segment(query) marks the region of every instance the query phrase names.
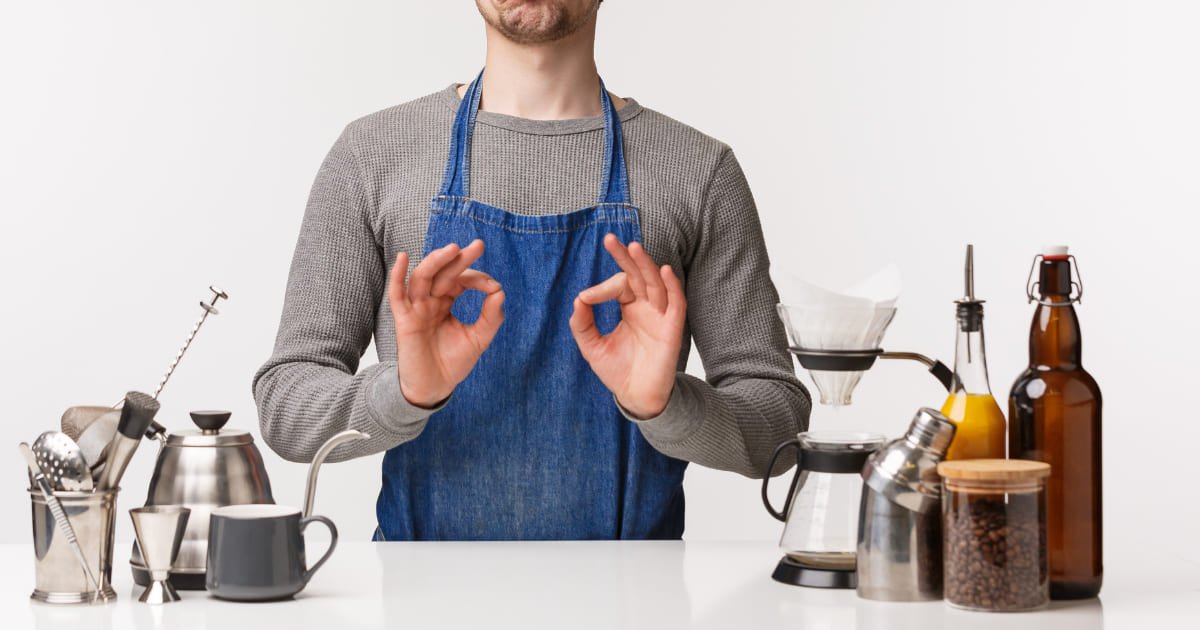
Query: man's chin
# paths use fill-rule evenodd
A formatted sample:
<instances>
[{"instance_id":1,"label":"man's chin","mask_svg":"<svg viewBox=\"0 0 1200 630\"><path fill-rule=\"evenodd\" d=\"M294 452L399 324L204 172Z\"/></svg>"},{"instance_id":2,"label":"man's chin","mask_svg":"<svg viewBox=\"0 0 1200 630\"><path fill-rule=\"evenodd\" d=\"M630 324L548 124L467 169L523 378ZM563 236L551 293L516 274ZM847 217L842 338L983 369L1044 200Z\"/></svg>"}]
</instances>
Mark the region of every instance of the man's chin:
<instances>
[{"instance_id":1,"label":"man's chin","mask_svg":"<svg viewBox=\"0 0 1200 630\"><path fill-rule=\"evenodd\" d=\"M507 38L520 44L536 44L549 43L569 36L581 27L587 21L588 15L573 16L567 7L555 0L525 0L509 2L497 7L498 13L492 25Z\"/></svg>"},{"instance_id":2,"label":"man's chin","mask_svg":"<svg viewBox=\"0 0 1200 630\"><path fill-rule=\"evenodd\" d=\"M572 30L566 17L560 13L556 14L551 7L523 7L517 10L501 16L500 30L507 37L519 43L548 43L569 35Z\"/></svg>"}]
</instances>

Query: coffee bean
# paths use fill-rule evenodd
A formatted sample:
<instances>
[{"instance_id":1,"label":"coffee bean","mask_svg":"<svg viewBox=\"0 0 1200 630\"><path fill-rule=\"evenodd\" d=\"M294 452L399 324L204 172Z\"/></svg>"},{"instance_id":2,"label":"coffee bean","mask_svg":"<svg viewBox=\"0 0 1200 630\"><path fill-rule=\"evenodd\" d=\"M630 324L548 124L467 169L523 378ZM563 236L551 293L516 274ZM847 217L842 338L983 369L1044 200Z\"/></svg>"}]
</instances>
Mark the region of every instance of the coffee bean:
<instances>
[{"instance_id":1,"label":"coffee bean","mask_svg":"<svg viewBox=\"0 0 1200 630\"><path fill-rule=\"evenodd\" d=\"M1040 607L1047 601L1046 525L1039 492L1000 494L972 494L952 491L944 494L944 584L946 599L957 606L990 610L1020 610Z\"/></svg>"}]
</instances>

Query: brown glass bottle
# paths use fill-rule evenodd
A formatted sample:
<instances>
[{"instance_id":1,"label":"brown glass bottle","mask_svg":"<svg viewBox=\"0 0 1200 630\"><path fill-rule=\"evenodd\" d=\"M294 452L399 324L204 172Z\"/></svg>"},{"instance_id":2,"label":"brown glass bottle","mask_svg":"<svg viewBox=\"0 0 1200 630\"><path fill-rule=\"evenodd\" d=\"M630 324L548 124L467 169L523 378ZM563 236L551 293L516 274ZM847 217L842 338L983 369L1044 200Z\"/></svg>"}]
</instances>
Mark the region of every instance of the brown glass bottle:
<instances>
[{"instance_id":1,"label":"brown glass bottle","mask_svg":"<svg viewBox=\"0 0 1200 630\"><path fill-rule=\"evenodd\" d=\"M1045 255L1039 266L1038 305L1034 315L1030 335L1030 364L1013 385L1010 396L1009 431L1009 458L1049 462L1052 472L1047 485L1047 540L1052 599L1078 599L1096 597L1102 585L1101 393L1096 381L1082 368L1080 329L1071 295L1071 260L1062 247Z\"/></svg>"}]
</instances>

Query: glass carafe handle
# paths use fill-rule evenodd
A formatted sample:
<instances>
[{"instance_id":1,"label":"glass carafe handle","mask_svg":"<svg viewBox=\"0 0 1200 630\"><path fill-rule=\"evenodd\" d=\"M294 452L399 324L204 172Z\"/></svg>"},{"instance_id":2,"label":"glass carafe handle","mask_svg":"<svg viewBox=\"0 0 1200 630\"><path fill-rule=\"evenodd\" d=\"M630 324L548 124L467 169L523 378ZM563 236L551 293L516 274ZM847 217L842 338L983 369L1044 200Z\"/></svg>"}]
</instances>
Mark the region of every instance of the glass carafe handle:
<instances>
[{"instance_id":1,"label":"glass carafe handle","mask_svg":"<svg viewBox=\"0 0 1200 630\"><path fill-rule=\"evenodd\" d=\"M763 503L768 512L779 521L786 522L792 501L801 481L802 470L801 457L802 452L799 439L793 439L779 445L775 450L764 474L761 493ZM771 472L774 468L780 454L790 447L795 447L797 467L789 487L783 510L779 511L774 508L770 501L768 494L768 487L771 476Z\"/></svg>"}]
</instances>

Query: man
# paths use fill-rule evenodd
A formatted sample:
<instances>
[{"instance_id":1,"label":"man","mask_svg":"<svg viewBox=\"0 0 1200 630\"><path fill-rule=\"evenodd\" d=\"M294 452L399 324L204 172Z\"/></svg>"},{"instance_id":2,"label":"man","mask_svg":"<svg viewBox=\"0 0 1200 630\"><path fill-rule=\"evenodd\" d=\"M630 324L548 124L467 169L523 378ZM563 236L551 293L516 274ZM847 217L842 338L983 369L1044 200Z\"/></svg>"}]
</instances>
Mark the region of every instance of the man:
<instances>
[{"instance_id":1,"label":"man","mask_svg":"<svg viewBox=\"0 0 1200 630\"><path fill-rule=\"evenodd\" d=\"M385 451L376 540L679 538L683 530L683 475L686 461L760 477L774 447L807 425L810 397L792 373L756 210L744 176L728 147L674 120L604 90L592 57L599 0L476 0L487 27L486 71L476 80L362 118L349 125L328 155L312 189L290 273L284 310L273 355L255 376L253 384L264 440L284 458L305 462L330 435L351 427L372 436L334 451L342 459ZM694 339L705 363L707 382L682 373ZM355 373L373 333L380 363Z\"/></svg>"}]
</instances>

